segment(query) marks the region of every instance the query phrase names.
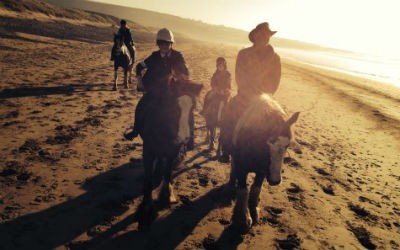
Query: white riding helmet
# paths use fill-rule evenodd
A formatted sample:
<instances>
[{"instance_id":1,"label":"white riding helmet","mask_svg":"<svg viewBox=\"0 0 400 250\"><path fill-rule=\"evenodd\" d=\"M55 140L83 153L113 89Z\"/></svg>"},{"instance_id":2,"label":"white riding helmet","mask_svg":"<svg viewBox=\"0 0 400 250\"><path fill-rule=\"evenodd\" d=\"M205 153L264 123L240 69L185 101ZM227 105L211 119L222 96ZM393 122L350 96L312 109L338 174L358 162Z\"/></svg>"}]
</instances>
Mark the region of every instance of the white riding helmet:
<instances>
[{"instance_id":1,"label":"white riding helmet","mask_svg":"<svg viewBox=\"0 0 400 250\"><path fill-rule=\"evenodd\" d=\"M174 37L173 32L166 28L162 28L164 29L160 29L157 34L157 41L165 41L173 43L176 41L174 41Z\"/></svg>"}]
</instances>

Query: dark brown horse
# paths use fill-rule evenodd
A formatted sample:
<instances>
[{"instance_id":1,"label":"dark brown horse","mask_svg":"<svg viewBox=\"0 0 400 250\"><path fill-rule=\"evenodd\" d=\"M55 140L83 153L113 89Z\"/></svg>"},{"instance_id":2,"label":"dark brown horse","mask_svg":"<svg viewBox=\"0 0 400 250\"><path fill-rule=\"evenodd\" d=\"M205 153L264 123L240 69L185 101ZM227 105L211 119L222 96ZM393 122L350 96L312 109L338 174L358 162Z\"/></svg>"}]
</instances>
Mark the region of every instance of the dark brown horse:
<instances>
[{"instance_id":1,"label":"dark brown horse","mask_svg":"<svg viewBox=\"0 0 400 250\"><path fill-rule=\"evenodd\" d=\"M277 102L266 93L255 98L250 103L248 107L239 119L234 131L233 137L232 166L230 184L232 186L238 185L238 189L237 198L232 218L232 222L233 226L243 233L247 233L252 225L257 223L259 218L259 212L258 205L262 184L265 178L271 186L280 184L281 180L281 172L284 155L292 139L291 126L298 120L299 112L294 113L289 119L286 119L286 114ZM255 172L256 176L249 192L247 185L247 177L249 172Z\"/></svg>"},{"instance_id":2,"label":"dark brown horse","mask_svg":"<svg viewBox=\"0 0 400 250\"><path fill-rule=\"evenodd\" d=\"M229 98L229 93L219 93L215 91L209 94L211 95L209 98L207 108L203 112L204 117L206 122L207 132L207 141L209 145L209 151L214 150L215 144L215 139L217 135L217 128L219 128L221 123L222 114L226 104ZM217 152L217 158L221 153L221 148L220 143L218 143Z\"/></svg>"},{"instance_id":3,"label":"dark brown horse","mask_svg":"<svg viewBox=\"0 0 400 250\"><path fill-rule=\"evenodd\" d=\"M148 106L144 120L144 129L140 134L143 140L144 187L144 196L138 212L139 216L139 230L146 229L156 217L156 210L152 196L152 192L156 179L153 173L156 166L161 166L162 179L158 189L158 203L163 206L177 201L171 183L172 170L182 162L185 151L185 145L188 141L190 137L190 112L194 105L193 97L198 95L202 89L202 85L186 81L170 84L162 95L155 99L153 103Z\"/></svg>"}]
</instances>

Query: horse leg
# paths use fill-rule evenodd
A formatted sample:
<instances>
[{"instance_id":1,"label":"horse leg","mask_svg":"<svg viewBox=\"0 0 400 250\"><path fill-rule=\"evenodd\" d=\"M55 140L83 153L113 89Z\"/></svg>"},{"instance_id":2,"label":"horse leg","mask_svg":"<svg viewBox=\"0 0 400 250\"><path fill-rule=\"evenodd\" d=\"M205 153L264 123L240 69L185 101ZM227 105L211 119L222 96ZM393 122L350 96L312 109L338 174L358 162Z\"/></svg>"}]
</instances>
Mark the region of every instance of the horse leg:
<instances>
[{"instance_id":1,"label":"horse leg","mask_svg":"<svg viewBox=\"0 0 400 250\"><path fill-rule=\"evenodd\" d=\"M210 137L210 128L208 125L206 131L206 136L205 143L209 143Z\"/></svg>"},{"instance_id":2,"label":"horse leg","mask_svg":"<svg viewBox=\"0 0 400 250\"><path fill-rule=\"evenodd\" d=\"M177 199L174 193L173 187L172 184L172 170L177 163L176 159L167 158L166 165L165 164L163 179L160 185L159 189L158 202L161 207L165 207L177 202Z\"/></svg>"},{"instance_id":3,"label":"horse leg","mask_svg":"<svg viewBox=\"0 0 400 250\"><path fill-rule=\"evenodd\" d=\"M114 72L114 85L113 90L117 90L117 86L118 76L118 69L115 69Z\"/></svg>"},{"instance_id":4,"label":"horse leg","mask_svg":"<svg viewBox=\"0 0 400 250\"><path fill-rule=\"evenodd\" d=\"M209 145L209 149L210 151L214 150L214 146L215 138L216 129L217 128L213 127L211 128L210 129L210 136Z\"/></svg>"},{"instance_id":5,"label":"horse leg","mask_svg":"<svg viewBox=\"0 0 400 250\"><path fill-rule=\"evenodd\" d=\"M125 68L124 71L124 84L126 89L130 88L129 87L128 78L128 68Z\"/></svg>"},{"instance_id":6,"label":"horse leg","mask_svg":"<svg viewBox=\"0 0 400 250\"><path fill-rule=\"evenodd\" d=\"M252 219L248 208L249 194L246 181L247 181L247 175L249 174L242 171L238 174L238 181L239 187L236 201L232 217L232 226L237 229L240 233L245 234L249 231L252 224Z\"/></svg>"},{"instance_id":7,"label":"horse leg","mask_svg":"<svg viewBox=\"0 0 400 250\"><path fill-rule=\"evenodd\" d=\"M139 226L139 230L143 230L147 229L157 216L157 212L153 203L152 194L153 185L152 184L152 175L155 158L153 154L144 150L143 156L144 172L144 186L143 190L144 194L143 196L143 200L138 210L139 220L138 218Z\"/></svg>"},{"instance_id":8,"label":"horse leg","mask_svg":"<svg viewBox=\"0 0 400 250\"><path fill-rule=\"evenodd\" d=\"M132 77L133 63L130 65L129 64L128 71L128 83L131 84L132 82Z\"/></svg>"},{"instance_id":9,"label":"horse leg","mask_svg":"<svg viewBox=\"0 0 400 250\"><path fill-rule=\"evenodd\" d=\"M218 142L217 149L216 155L218 161L219 160L221 156L221 150L222 152L221 145L221 137L220 132L218 137L217 144Z\"/></svg>"},{"instance_id":10,"label":"horse leg","mask_svg":"<svg viewBox=\"0 0 400 250\"><path fill-rule=\"evenodd\" d=\"M254 182L251 187L250 191L249 200L249 209L251 217L253 221L253 225L258 223L260 210L258 206L260 199L260 194L263 181L265 178L265 174L257 173L256 172L256 176Z\"/></svg>"}]
</instances>

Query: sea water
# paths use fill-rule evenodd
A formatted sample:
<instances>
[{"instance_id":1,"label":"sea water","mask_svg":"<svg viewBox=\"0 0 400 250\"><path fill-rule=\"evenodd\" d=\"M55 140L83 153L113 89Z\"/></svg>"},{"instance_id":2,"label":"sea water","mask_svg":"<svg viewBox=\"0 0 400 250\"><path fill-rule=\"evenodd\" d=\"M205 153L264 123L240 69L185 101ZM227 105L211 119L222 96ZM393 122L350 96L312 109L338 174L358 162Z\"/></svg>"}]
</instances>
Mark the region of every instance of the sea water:
<instances>
[{"instance_id":1,"label":"sea water","mask_svg":"<svg viewBox=\"0 0 400 250\"><path fill-rule=\"evenodd\" d=\"M363 77L368 79L372 79L377 81L390 84L400 88L400 58L396 58L395 56L376 56L354 52L328 49L330 50L317 49L313 50L309 49L304 50L288 48L277 48L277 52L284 58L290 59L302 63L323 68L350 74Z\"/></svg>"}]
</instances>

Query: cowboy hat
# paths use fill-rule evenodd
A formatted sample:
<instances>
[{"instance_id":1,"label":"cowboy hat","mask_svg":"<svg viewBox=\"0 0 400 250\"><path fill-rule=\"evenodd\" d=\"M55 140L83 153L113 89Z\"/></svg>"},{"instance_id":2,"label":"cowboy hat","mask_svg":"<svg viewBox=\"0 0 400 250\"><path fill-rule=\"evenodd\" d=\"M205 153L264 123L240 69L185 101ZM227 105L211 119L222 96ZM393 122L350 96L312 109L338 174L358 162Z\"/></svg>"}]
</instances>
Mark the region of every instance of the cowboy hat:
<instances>
[{"instance_id":1,"label":"cowboy hat","mask_svg":"<svg viewBox=\"0 0 400 250\"><path fill-rule=\"evenodd\" d=\"M268 22L264 22L257 25L249 34L249 39L253 44L255 41L255 37L254 37L256 33L262 32L270 35L270 36L274 35L277 31L272 31L269 27L269 26Z\"/></svg>"}]
</instances>

